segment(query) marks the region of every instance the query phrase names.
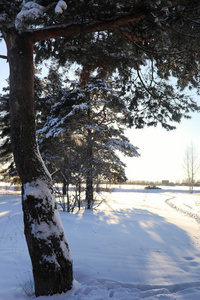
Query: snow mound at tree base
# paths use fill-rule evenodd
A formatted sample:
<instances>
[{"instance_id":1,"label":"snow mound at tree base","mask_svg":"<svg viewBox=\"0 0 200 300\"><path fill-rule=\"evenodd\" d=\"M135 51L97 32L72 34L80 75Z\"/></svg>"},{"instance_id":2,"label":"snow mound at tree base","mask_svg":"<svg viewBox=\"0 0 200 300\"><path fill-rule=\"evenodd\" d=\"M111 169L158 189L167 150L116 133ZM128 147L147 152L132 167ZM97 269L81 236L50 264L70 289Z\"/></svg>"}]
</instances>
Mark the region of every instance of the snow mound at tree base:
<instances>
[{"instance_id":1,"label":"snow mound at tree base","mask_svg":"<svg viewBox=\"0 0 200 300\"><path fill-rule=\"evenodd\" d=\"M126 284L115 281L108 280L102 279L96 280L90 280L81 284L74 280L74 284L72 290L66 294L67 297L61 299L86 300L108 300L106 299L115 300L124 300L147 299L151 300L156 299L180 299L184 300L193 299L191 300L199 299L200 295L200 282L178 284L165 286L147 285L142 285Z\"/></svg>"}]
</instances>

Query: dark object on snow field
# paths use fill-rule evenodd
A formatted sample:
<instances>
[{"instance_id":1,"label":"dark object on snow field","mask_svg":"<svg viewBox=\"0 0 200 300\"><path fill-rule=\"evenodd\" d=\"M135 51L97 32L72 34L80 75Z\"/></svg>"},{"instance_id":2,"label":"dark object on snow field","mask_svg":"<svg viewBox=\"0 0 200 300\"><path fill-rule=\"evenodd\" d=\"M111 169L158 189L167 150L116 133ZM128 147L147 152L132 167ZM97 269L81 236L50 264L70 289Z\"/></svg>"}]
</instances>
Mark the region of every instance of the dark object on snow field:
<instances>
[{"instance_id":1,"label":"dark object on snow field","mask_svg":"<svg viewBox=\"0 0 200 300\"><path fill-rule=\"evenodd\" d=\"M162 189L156 186L146 186L145 189Z\"/></svg>"}]
</instances>

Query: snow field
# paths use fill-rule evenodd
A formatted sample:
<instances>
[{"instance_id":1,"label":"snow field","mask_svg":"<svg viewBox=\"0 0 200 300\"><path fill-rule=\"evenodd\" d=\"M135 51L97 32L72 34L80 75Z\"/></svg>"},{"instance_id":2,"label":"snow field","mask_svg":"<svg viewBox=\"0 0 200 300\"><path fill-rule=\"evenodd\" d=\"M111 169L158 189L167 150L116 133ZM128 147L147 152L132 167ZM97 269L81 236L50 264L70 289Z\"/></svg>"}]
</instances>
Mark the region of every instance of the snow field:
<instances>
[{"instance_id":1,"label":"snow field","mask_svg":"<svg viewBox=\"0 0 200 300\"><path fill-rule=\"evenodd\" d=\"M162 190L147 191L140 189L127 188L121 189L116 189L111 193L104 193L105 200L92 211L82 211L70 214L59 211L63 223L74 261L74 285L72 290L65 294L48 297L39 297L38 300L102 300L111 299L115 300L154 299L182 299L193 300L200 299L200 254L199 247L200 237L199 224L195 216L199 214L199 194L189 195L187 191L162 189ZM11 299L26 300L35 298L33 294L31 265L23 232L23 220L20 195L1 194L0 199L0 300Z\"/></svg>"}]
</instances>

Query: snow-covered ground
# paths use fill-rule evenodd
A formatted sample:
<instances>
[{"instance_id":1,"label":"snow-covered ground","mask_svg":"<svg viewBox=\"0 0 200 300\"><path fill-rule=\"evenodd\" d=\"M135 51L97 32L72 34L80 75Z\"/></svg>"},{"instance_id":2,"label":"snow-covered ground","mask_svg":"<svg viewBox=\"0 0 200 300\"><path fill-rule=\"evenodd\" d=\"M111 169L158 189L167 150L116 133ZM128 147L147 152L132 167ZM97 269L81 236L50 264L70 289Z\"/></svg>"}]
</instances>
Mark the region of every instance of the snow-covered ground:
<instances>
[{"instance_id":1,"label":"snow-covered ground","mask_svg":"<svg viewBox=\"0 0 200 300\"><path fill-rule=\"evenodd\" d=\"M115 187L112 193L104 193L105 200L92 211L81 211L70 214L60 211L60 213L74 260L74 285L72 290L65 294L48 297L39 297L38 300L100 300L169 299L200 300L200 221L199 217L200 207L200 190L196 190L193 195L189 194L187 189L164 187L160 190L144 190L138 187L125 186L121 188ZM9 194L7 190L0 189L0 300L26 300L36 298L33 294L31 265L23 232L23 220L20 197L19 193Z\"/></svg>"}]
</instances>

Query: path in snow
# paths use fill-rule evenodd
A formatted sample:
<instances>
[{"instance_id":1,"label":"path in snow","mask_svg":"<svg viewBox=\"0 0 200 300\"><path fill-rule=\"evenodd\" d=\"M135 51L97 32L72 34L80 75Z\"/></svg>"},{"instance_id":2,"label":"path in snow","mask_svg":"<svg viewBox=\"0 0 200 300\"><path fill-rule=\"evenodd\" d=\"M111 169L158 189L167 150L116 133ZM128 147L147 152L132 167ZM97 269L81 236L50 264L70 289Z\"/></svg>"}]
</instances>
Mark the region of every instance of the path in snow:
<instances>
[{"instance_id":1,"label":"path in snow","mask_svg":"<svg viewBox=\"0 0 200 300\"><path fill-rule=\"evenodd\" d=\"M185 200L183 194L180 198L180 194L179 196L173 196L172 194L170 198L165 200L166 203L171 207L177 211L182 213L194 219L200 224L200 215L199 211L200 209L200 205L199 194L198 196L190 195L194 197L188 200L188 196Z\"/></svg>"}]
</instances>

